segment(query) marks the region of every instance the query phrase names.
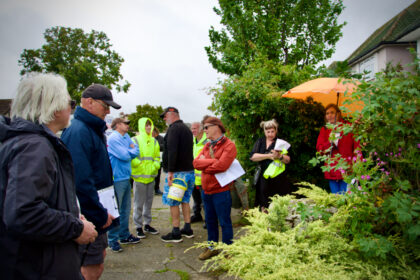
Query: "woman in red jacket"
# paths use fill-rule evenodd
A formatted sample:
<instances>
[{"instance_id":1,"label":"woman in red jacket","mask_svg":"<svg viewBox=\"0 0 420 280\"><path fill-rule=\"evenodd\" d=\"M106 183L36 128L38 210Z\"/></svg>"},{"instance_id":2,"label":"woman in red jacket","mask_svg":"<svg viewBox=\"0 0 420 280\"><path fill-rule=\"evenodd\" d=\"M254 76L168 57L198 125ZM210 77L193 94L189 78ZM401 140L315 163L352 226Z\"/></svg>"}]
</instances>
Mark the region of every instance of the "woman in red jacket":
<instances>
[{"instance_id":1,"label":"woman in red jacket","mask_svg":"<svg viewBox=\"0 0 420 280\"><path fill-rule=\"evenodd\" d=\"M193 161L194 168L202 171L202 177L203 199L209 243L219 241L219 234L218 223L222 229L222 242L226 244L231 244L233 237L233 229L230 216L232 203L230 193L230 187L234 182L222 187L216 179L215 174L226 171L230 166L236 157L237 151L234 143L224 135L225 129L220 119L213 117L208 117L204 119L204 130L210 142L208 142L198 156ZM198 258L204 260L212 257L219 252L209 247Z\"/></svg>"},{"instance_id":2,"label":"woman in red jacket","mask_svg":"<svg viewBox=\"0 0 420 280\"><path fill-rule=\"evenodd\" d=\"M356 156L354 151L359 145L354 139L351 133L344 135L342 133L335 135L330 135L332 130L323 126L318 137L316 147L317 151L322 152L328 149L332 146L332 149L330 153L331 158L335 157L336 154L340 154L350 165L352 163L352 159ZM329 182L331 193L345 193L347 189L347 185L344 181L342 171L333 169L327 172L323 172L325 177ZM333 104L326 105L326 122L332 124L340 124L344 123L341 117L341 112L337 105ZM334 167L337 163L333 163L329 165Z\"/></svg>"}]
</instances>

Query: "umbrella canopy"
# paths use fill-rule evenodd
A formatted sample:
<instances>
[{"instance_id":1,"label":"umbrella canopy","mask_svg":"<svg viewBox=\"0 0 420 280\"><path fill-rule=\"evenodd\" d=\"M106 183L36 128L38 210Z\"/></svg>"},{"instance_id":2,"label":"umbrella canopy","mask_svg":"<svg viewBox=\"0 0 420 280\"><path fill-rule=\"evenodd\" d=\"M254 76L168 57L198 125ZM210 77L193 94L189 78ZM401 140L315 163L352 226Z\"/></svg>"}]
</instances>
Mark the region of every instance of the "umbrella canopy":
<instances>
[{"instance_id":1,"label":"umbrella canopy","mask_svg":"<svg viewBox=\"0 0 420 280\"><path fill-rule=\"evenodd\" d=\"M331 103L346 107L351 113L357 110L361 110L363 107L363 103L360 101L355 101L351 104L343 104L344 100L351 99L351 92L355 91L357 87L352 80L348 80L337 78L320 78L311 80L291 89L281 96L284 97L304 100L308 97L312 97L315 101L319 102L325 106ZM344 94L345 92L347 92L345 97ZM360 82L355 82L358 84Z\"/></svg>"}]
</instances>

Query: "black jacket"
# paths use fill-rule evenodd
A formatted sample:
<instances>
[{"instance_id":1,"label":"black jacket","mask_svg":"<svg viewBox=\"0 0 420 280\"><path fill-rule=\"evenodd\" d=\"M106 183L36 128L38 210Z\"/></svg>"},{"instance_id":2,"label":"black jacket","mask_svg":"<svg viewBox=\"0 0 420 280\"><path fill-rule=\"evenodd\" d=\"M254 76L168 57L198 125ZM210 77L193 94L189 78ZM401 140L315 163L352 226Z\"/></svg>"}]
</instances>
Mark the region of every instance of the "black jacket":
<instances>
[{"instance_id":1,"label":"black jacket","mask_svg":"<svg viewBox=\"0 0 420 280\"><path fill-rule=\"evenodd\" d=\"M0 161L1 165L0 182L0 274L2 279L81 279L78 246L73 240L79 236L83 229L83 224L78 218L79 212L76 200L73 165L69 152L60 139L55 136L48 128L16 117L10 124L10 119L6 124L0 123L0 142L4 142L0 149Z\"/></svg>"},{"instance_id":2,"label":"black jacket","mask_svg":"<svg viewBox=\"0 0 420 280\"><path fill-rule=\"evenodd\" d=\"M171 172L192 171L194 170L193 163L193 137L192 133L188 127L181 121L183 120L178 120L171 124L168 129L164 138L163 164L163 168L165 172Z\"/></svg>"}]
</instances>

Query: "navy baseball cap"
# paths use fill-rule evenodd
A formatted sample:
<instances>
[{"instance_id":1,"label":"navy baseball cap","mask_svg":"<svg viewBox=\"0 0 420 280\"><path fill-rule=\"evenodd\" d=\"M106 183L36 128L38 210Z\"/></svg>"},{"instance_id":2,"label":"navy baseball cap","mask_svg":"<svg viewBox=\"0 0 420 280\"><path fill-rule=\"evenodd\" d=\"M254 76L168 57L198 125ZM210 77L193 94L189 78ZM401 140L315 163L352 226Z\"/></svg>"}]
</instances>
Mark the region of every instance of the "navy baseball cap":
<instances>
[{"instance_id":1,"label":"navy baseball cap","mask_svg":"<svg viewBox=\"0 0 420 280\"><path fill-rule=\"evenodd\" d=\"M102 100L103 102L116 109L120 109L122 107L121 106L113 101L112 93L111 92L107 87L100 84L93 84L86 88L85 90L82 94L82 98L91 98L97 100Z\"/></svg>"}]
</instances>

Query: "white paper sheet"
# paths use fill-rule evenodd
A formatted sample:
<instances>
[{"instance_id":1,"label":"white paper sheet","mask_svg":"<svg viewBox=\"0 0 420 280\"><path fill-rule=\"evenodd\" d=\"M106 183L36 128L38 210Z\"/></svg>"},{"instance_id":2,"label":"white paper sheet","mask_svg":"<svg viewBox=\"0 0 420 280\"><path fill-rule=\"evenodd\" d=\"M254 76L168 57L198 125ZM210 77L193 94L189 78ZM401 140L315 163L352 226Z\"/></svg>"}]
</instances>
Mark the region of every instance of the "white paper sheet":
<instances>
[{"instance_id":1,"label":"white paper sheet","mask_svg":"<svg viewBox=\"0 0 420 280\"><path fill-rule=\"evenodd\" d=\"M286 141L281 139L277 139L276 142L274 149L274 150L278 151L282 151L284 149L288 150L290 148L291 144L290 144Z\"/></svg>"},{"instance_id":2,"label":"white paper sheet","mask_svg":"<svg viewBox=\"0 0 420 280\"><path fill-rule=\"evenodd\" d=\"M219 173L215 174L215 176L221 186L223 187L242 176L245 172L238 160L235 159L232 163L230 167L224 172Z\"/></svg>"},{"instance_id":3,"label":"white paper sheet","mask_svg":"<svg viewBox=\"0 0 420 280\"><path fill-rule=\"evenodd\" d=\"M116 218L119 217L118 205L116 199L114 190L114 186L111 186L104 189L102 189L98 191L99 199L104 208L106 208L109 214L110 214Z\"/></svg>"}]
</instances>

